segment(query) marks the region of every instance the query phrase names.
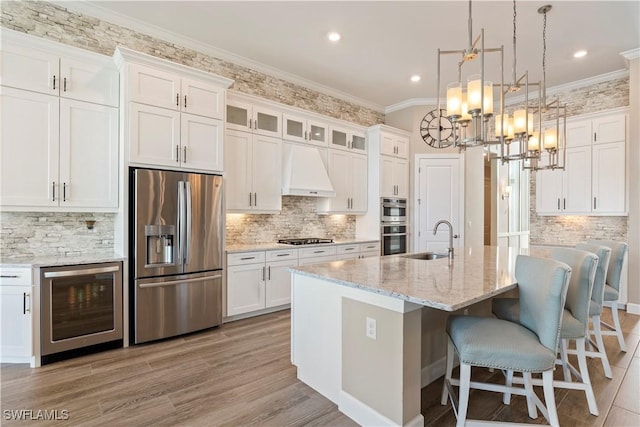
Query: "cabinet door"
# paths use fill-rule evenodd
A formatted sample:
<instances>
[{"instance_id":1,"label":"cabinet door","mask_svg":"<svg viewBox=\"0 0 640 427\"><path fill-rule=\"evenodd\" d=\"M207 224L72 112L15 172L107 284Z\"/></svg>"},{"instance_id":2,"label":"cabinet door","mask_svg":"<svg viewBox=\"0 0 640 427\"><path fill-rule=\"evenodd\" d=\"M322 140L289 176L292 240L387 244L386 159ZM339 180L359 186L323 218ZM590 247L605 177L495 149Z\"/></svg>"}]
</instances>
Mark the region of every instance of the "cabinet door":
<instances>
[{"instance_id":1,"label":"cabinet door","mask_svg":"<svg viewBox=\"0 0 640 427\"><path fill-rule=\"evenodd\" d=\"M112 61L109 58L109 64L103 62L95 62L81 61L65 58L61 58L60 63L60 96L83 101L93 102L98 104L114 106L119 106L119 74L116 68L111 65Z\"/></svg>"},{"instance_id":2,"label":"cabinet door","mask_svg":"<svg viewBox=\"0 0 640 427\"><path fill-rule=\"evenodd\" d=\"M408 198L409 191L408 187L409 187L408 183L409 179L408 163L406 160L402 160L396 159L395 164L394 173L396 185L396 193L398 197L404 198Z\"/></svg>"},{"instance_id":3,"label":"cabinet door","mask_svg":"<svg viewBox=\"0 0 640 427\"><path fill-rule=\"evenodd\" d=\"M613 142L624 141L626 140L625 114L616 114L592 120L593 122L592 128L594 133L593 140L594 145L597 144L604 144Z\"/></svg>"},{"instance_id":4,"label":"cabinet door","mask_svg":"<svg viewBox=\"0 0 640 427\"><path fill-rule=\"evenodd\" d=\"M351 149L357 152L366 153L367 149L366 144L366 135L361 132L351 132Z\"/></svg>"},{"instance_id":5,"label":"cabinet door","mask_svg":"<svg viewBox=\"0 0 640 427\"><path fill-rule=\"evenodd\" d=\"M245 313L265 308L265 277L266 269L264 264L252 264L248 265L232 266L227 269L227 316L231 316Z\"/></svg>"},{"instance_id":6,"label":"cabinet door","mask_svg":"<svg viewBox=\"0 0 640 427\"><path fill-rule=\"evenodd\" d=\"M57 95L60 87L59 56L53 54L35 49L25 48L3 41L2 44L0 67L0 84L4 86L28 90L51 95Z\"/></svg>"},{"instance_id":7,"label":"cabinet door","mask_svg":"<svg viewBox=\"0 0 640 427\"><path fill-rule=\"evenodd\" d=\"M129 114L129 120L130 162L154 165L175 167L180 165L180 112L136 103L130 103Z\"/></svg>"},{"instance_id":8,"label":"cabinet door","mask_svg":"<svg viewBox=\"0 0 640 427\"><path fill-rule=\"evenodd\" d=\"M349 153L337 150L329 150L328 169L328 173L337 196L328 199L328 211L344 212L348 211L349 199L351 196L350 177L351 173L350 168L350 157Z\"/></svg>"},{"instance_id":9,"label":"cabinet door","mask_svg":"<svg viewBox=\"0 0 640 427\"><path fill-rule=\"evenodd\" d=\"M282 181L281 173L282 151L282 140L258 135L254 135L252 151L251 155L252 159L250 163L252 168L252 186L254 195L253 206L253 210L266 211L281 211L281 205Z\"/></svg>"},{"instance_id":10,"label":"cabinet door","mask_svg":"<svg viewBox=\"0 0 640 427\"><path fill-rule=\"evenodd\" d=\"M625 207L626 190L625 183L625 143L624 141L605 144L593 144L593 159L592 181L593 191L593 212L602 213L625 213Z\"/></svg>"},{"instance_id":11,"label":"cabinet door","mask_svg":"<svg viewBox=\"0 0 640 427\"><path fill-rule=\"evenodd\" d=\"M137 64L129 64L129 85L128 90L129 96L128 101L132 101L153 106L174 110L179 110L180 77L178 75Z\"/></svg>"},{"instance_id":12,"label":"cabinet door","mask_svg":"<svg viewBox=\"0 0 640 427\"><path fill-rule=\"evenodd\" d=\"M334 127L330 127L330 138L329 143L331 148L348 150L350 146L349 134L349 130Z\"/></svg>"},{"instance_id":13,"label":"cabinet door","mask_svg":"<svg viewBox=\"0 0 640 427\"><path fill-rule=\"evenodd\" d=\"M215 85L185 78L181 78L181 108L183 112L219 119L223 118L224 95L225 90Z\"/></svg>"},{"instance_id":14,"label":"cabinet door","mask_svg":"<svg viewBox=\"0 0 640 427\"><path fill-rule=\"evenodd\" d=\"M567 148L566 153L567 156L565 173L563 179L564 193L563 210L568 213L591 213L591 146L584 147Z\"/></svg>"},{"instance_id":15,"label":"cabinet door","mask_svg":"<svg viewBox=\"0 0 640 427\"><path fill-rule=\"evenodd\" d=\"M283 139L288 141L303 142L307 142L307 137L306 120L298 116L287 114L283 114Z\"/></svg>"},{"instance_id":16,"label":"cabinet door","mask_svg":"<svg viewBox=\"0 0 640 427\"><path fill-rule=\"evenodd\" d=\"M562 184L564 172L561 170L539 170L536 176L536 211L540 214L559 214L562 210L563 188ZM547 153L542 153L543 158L542 160L543 164L548 164Z\"/></svg>"},{"instance_id":17,"label":"cabinet door","mask_svg":"<svg viewBox=\"0 0 640 427\"><path fill-rule=\"evenodd\" d=\"M387 156L380 156L380 181L381 197L396 197L395 168L395 163L394 158Z\"/></svg>"},{"instance_id":18,"label":"cabinet door","mask_svg":"<svg viewBox=\"0 0 640 427\"><path fill-rule=\"evenodd\" d=\"M566 128L567 148L570 148L584 146L590 146L592 138L591 137L591 120L581 120L583 121L568 122Z\"/></svg>"},{"instance_id":19,"label":"cabinet door","mask_svg":"<svg viewBox=\"0 0 640 427\"><path fill-rule=\"evenodd\" d=\"M404 159L408 158L409 144L409 138L401 137L397 137L396 140L396 155Z\"/></svg>"},{"instance_id":20,"label":"cabinet door","mask_svg":"<svg viewBox=\"0 0 640 427\"><path fill-rule=\"evenodd\" d=\"M2 362L25 362L30 361L32 354L32 316L31 312L32 302L32 288L29 286L0 286L0 353Z\"/></svg>"},{"instance_id":21,"label":"cabinet door","mask_svg":"<svg viewBox=\"0 0 640 427\"><path fill-rule=\"evenodd\" d=\"M295 267L298 263L296 259L267 263L266 305L266 307L273 307L291 303L291 273L288 271L290 267Z\"/></svg>"},{"instance_id":22,"label":"cabinet door","mask_svg":"<svg viewBox=\"0 0 640 427\"><path fill-rule=\"evenodd\" d=\"M251 163L250 165L251 156L252 140L253 136L247 132L241 132L233 130L227 130L226 134L224 155L225 159L226 183L226 209L232 211L246 211L251 209L252 202Z\"/></svg>"},{"instance_id":23,"label":"cabinet door","mask_svg":"<svg viewBox=\"0 0 640 427\"><path fill-rule=\"evenodd\" d=\"M395 139L393 135L384 133L381 133L380 136L381 139L380 144L380 154L392 156L396 155L396 148Z\"/></svg>"},{"instance_id":24,"label":"cabinet door","mask_svg":"<svg viewBox=\"0 0 640 427\"><path fill-rule=\"evenodd\" d=\"M226 128L244 131L252 131L253 125L252 107L250 104L233 101L228 101L226 107Z\"/></svg>"},{"instance_id":25,"label":"cabinet door","mask_svg":"<svg viewBox=\"0 0 640 427\"><path fill-rule=\"evenodd\" d=\"M60 180L62 188L60 206L95 208L118 208L118 108L67 99L60 99Z\"/></svg>"},{"instance_id":26,"label":"cabinet door","mask_svg":"<svg viewBox=\"0 0 640 427\"><path fill-rule=\"evenodd\" d=\"M350 173L352 206L351 209L354 213L366 213L367 209L368 186L367 165L367 157L360 155L352 155Z\"/></svg>"},{"instance_id":27,"label":"cabinet door","mask_svg":"<svg viewBox=\"0 0 640 427\"><path fill-rule=\"evenodd\" d=\"M323 147L326 147L328 144L328 124L319 122L312 120L307 121L308 142L311 144Z\"/></svg>"},{"instance_id":28,"label":"cabinet door","mask_svg":"<svg viewBox=\"0 0 640 427\"><path fill-rule=\"evenodd\" d=\"M222 138L223 125L221 120L189 114L182 113L181 118L181 142L182 146L181 159L182 165L189 168L198 169L208 171L223 171L224 164L223 149L223 136Z\"/></svg>"},{"instance_id":29,"label":"cabinet door","mask_svg":"<svg viewBox=\"0 0 640 427\"><path fill-rule=\"evenodd\" d=\"M259 106L261 107L254 107L253 112L253 126L254 132L260 135L269 136L280 138L282 137L282 131L281 126L282 118L282 114L278 111L266 108Z\"/></svg>"},{"instance_id":30,"label":"cabinet door","mask_svg":"<svg viewBox=\"0 0 640 427\"><path fill-rule=\"evenodd\" d=\"M57 187L59 171L59 97L3 87L0 90L1 109L0 172L0 198L2 206L57 206L59 194Z\"/></svg>"}]
</instances>

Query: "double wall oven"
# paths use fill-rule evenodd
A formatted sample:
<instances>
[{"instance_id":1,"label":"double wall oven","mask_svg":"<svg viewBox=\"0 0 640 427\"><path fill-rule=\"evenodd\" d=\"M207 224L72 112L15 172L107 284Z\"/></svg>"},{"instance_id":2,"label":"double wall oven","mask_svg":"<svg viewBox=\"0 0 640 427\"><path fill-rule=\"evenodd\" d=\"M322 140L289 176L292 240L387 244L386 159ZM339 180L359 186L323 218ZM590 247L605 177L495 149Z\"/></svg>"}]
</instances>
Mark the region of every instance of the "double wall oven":
<instances>
[{"instance_id":1,"label":"double wall oven","mask_svg":"<svg viewBox=\"0 0 640 427\"><path fill-rule=\"evenodd\" d=\"M406 253L407 249L407 200L400 198L381 198L381 255L392 255Z\"/></svg>"}]
</instances>

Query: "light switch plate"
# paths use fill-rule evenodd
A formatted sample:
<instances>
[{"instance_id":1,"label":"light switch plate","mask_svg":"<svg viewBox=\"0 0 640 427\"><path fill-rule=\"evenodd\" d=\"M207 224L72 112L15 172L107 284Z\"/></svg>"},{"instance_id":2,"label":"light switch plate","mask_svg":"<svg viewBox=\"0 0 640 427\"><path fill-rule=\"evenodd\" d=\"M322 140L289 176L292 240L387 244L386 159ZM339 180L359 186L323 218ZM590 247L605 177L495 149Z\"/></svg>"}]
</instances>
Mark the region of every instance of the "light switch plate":
<instances>
[{"instance_id":1,"label":"light switch plate","mask_svg":"<svg viewBox=\"0 0 640 427\"><path fill-rule=\"evenodd\" d=\"M377 336L377 324L376 319L375 319L368 317L366 319L366 336L374 340L376 340Z\"/></svg>"}]
</instances>

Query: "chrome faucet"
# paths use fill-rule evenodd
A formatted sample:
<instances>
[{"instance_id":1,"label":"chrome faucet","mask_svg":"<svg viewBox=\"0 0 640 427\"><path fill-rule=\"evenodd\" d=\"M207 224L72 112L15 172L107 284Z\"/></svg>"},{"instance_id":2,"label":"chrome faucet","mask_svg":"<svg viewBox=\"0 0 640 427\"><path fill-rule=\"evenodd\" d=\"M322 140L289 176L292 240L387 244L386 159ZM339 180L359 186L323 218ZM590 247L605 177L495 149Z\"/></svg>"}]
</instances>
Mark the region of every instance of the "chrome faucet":
<instances>
[{"instance_id":1,"label":"chrome faucet","mask_svg":"<svg viewBox=\"0 0 640 427\"><path fill-rule=\"evenodd\" d=\"M454 238L452 225L449 221L445 220L440 220L435 224L433 234L436 235L438 228L440 224L446 224L449 228L449 244L448 253L449 261L452 262L454 257L453 238ZM457 234L455 237L458 238Z\"/></svg>"}]
</instances>

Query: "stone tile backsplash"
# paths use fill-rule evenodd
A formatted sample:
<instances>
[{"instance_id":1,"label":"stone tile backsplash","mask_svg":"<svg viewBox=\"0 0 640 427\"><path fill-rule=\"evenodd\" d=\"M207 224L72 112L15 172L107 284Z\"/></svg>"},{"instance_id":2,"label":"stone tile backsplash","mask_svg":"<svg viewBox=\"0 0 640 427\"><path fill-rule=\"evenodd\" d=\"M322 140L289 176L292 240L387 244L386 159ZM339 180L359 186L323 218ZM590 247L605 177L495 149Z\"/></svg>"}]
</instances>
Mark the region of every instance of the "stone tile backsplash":
<instances>
[{"instance_id":1,"label":"stone tile backsplash","mask_svg":"<svg viewBox=\"0 0 640 427\"><path fill-rule=\"evenodd\" d=\"M110 213L70 213L48 212L0 212L1 225L0 234L0 256L4 259L37 256L74 256L86 253L108 253L114 250L114 223L116 214ZM88 230L85 220L95 220L94 229Z\"/></svg>"},{"instance_id":2,"label":"stone tile backsplash","mask_svg":"<svg viewBox=\"0 0 640 427\"><path fill-rule=\"evenodd\" d=\"M308 237L331 238L335 240L355 239L355 215L320 215L316 213L316 198L311 197L283 196L282 201L282 211L277 214L227 214L226 221L226 234L227 244L250 244L273 243L282 238Z\"/></svg>"}]
</instances>

